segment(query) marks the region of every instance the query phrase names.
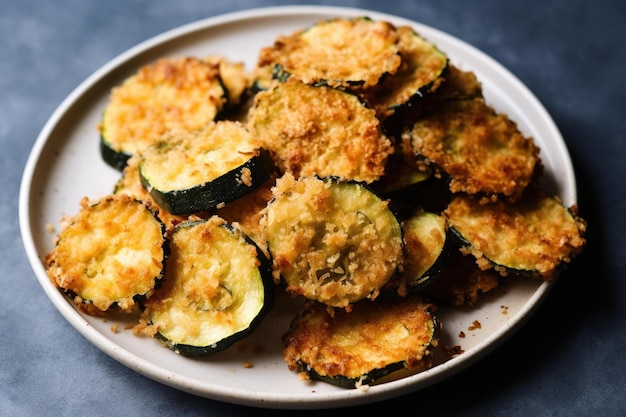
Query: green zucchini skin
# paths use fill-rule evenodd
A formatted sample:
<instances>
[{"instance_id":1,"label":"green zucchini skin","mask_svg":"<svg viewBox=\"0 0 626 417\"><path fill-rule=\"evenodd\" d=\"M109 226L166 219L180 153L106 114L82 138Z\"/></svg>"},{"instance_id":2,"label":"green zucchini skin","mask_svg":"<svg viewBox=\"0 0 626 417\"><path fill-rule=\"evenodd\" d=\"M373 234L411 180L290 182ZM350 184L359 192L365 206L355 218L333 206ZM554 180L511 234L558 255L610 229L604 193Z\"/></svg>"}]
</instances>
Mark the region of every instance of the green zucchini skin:
<instances>
[{"instance_id":1,"label":"green zucchini skin","mask_svg":"<svg viewBox=\"0 0 626 417\"><path fill-rule=\"evenodd\" d=\"M122 172L126 166L128 161L132 155L132 154L122 151L118 151L114 150L106 140L104 136L101 135L100 138L99 146L101 157L104 162L116 170Z\"/></svg>"},{"instance_id":2,"label":"green zucchini skin","mask_svg":"<svg viewBox=\"0 0 626 417\"><path fill-rule=\"evenodd\" d=\"M406 285L409 292L416 292L426 287L436 280L445 270L452 253L458 250L458 245L453 237L445 219L446 218L441 215L442 223L436 226L439 232L442 234L443 240L439 245L433 246L423 243L428 248L428 252L436 255L432 262L422 273L418 270L409 271L405 270L404 274L401 274L402 279ZM415 214L416 218L420 216L423 218L432 217L440 217L437 214L429 212L421 212L421 214ZM418 240L424 242L428 241L428 236L418 236ZM404 234L406 239L410 231L405 229ZM428 229L427 234L428 235L434 229ZM405 243L405 248L409 245ZM407 262L412 261L408 258ZM410 252L407 257L411 256ZM410 218L407 223L411 220Z\"/></svg>"},{"instance_id":3,"label":"green zucchini skin","mask_svg":"<svg viewBox=\"0 0 626 417\"><path fill-rule=\"evenodd\" d=\"M213 211L222 205L233 201L243 196L257 188L270 178L274 170L274 163L269 153L263 149L259 149L259 153L240 166L220 176L209 182L203 183L186 189L166 191L160 190L152 186L149 179L145 177L140 169L141 183L148 191L157 204L172 214L178 215L195 213L203 211ZM251 173L251 184L244 184L241 180L242 173L247 170Z\"/></svg>"},{"instance_id":4,"label":"green zucchini skin","mask_svg":"<svg viewBox=\"0 0 626 417\"><path fill-rule=\"evenodd\" d=\"M223 223L218 227L223 227L234 236L242 237L247 244L254 248L256 254L258 275L254 280L260 280L263 290L262 295L262 305L254 317L247 322L245 327L239 330L234 329L225 333L208 344L200 343L194 344L184 342L168 335L166 331L158 331L155 336L162 341L172 350L184 356L196 357L203 356L224 350L231 346L237 341L251 334L260 322L273 307L274 301L273 282L271 272L271 263L252 239L228 223ZM177 225L176 230L200 226L212 220L191 220ZM239 292L233 290L232 294L236 297L252 297L244 290L239 288ZM247 278L242 271L237 271L241 274L234 273L236 279L241 283ZM250 256L249 252L242 253L234 252L229 254L232 260L238 256ZM190 303L188 308L202 309L198 304ZM148 306L149 317L154 317L155 306L151 310ZM211 249L207 248L207 256L211 257ZM171 291L171 281L169 288L164 291ZM168 274L165 279L173 279ZM146 303L150 305L150 299ZM228 308L224 308L226 313ZM219 320L219 315L215 316ZM181 256L175 254L172 256Z\"/></svg>"}]
</instances>

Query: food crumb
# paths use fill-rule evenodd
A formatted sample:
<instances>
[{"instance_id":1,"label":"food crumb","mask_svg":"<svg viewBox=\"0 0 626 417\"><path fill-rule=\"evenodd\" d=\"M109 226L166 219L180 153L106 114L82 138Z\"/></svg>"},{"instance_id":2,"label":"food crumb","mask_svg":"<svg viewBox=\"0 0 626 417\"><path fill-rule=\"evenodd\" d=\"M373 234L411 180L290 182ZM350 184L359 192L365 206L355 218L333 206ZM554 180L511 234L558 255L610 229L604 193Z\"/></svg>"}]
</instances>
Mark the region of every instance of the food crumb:
<instances>
[{"instance_id":1,"label":"food crumb","mask_svg":"<svg viewBox=\"0 0 626 417\"><path fill-rule=\"evenodd\" d=\"M446 346L444 346L444 351L451 357L464 353L464 351L461 347L460 345L456 345L452 347Z\"/></svg>"},{"instance_id":2,"label":"food crumb","mask_svg":"<svg viewBox=\"0 0 626 417\"><path fill-rule=\"evenodd\" d=\"M48 223L46 226L46 230L50 233L54 233L55 232L55 228L52 224Z\"/></svg>"},{"instance_id":3,"label":"food crumb","mask_svg":"<svg viewBox=\"0 0 626 417\"><path fill-rule=\"evenodd\" d=\"M503 315L507 315L508 313L508 306L503 306L505 305L501 306L501 311Z\"/></svg>"},{"instance_id":4,"label":"food crumb","mask_svg":"<svg viewBox=\"0 0 626 417\"><path fill-rule=\"evenodd\" d=\"M462 331L460 331L458 336L460 337L458 338L465 338L466 336L464 332Z\"/></svg>"},{"instance_id":5,"label":"food crumb","mask_svg":"<svg viewBox=\"0 0 626 417\"><path fill-rule=\"evenodd\" d=\"M118 334L119 332L119 325L115 324L113 325L112 325L110 329L114 334Z\"/></svg>"},{"instance_id":6,"label":"food crumb","mask_svg":"<svg viewBox=\"0 0 626 417\"><path fill-rule=\"evenodd\" d=\"M471 326L468 327L468 330L474 330L479 329L481 328L481 324L478 320L474 320Z\"/></svg>"},{"instance_id":7,"label":"food crumb","mask_svg":"<svg viewBox=\"0 0 626 417\"><path fill-rule=\"evenodd\" d=\"M253 366L252 362L248 361L244 361L243 363L243 367L247 369L252 368Z\"/></svg>"}]
</instances>

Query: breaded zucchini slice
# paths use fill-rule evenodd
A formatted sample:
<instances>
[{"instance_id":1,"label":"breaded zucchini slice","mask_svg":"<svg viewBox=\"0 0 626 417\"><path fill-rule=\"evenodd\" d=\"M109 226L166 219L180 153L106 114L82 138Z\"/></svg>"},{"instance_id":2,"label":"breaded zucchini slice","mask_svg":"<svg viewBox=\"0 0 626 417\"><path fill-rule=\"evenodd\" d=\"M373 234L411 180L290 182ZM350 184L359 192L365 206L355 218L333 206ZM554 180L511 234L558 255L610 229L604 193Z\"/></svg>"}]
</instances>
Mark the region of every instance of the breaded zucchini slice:
<instances>
[{"instance_id":1,"label":"breaded zucchini slice","mask_svg":"<svg viewBox=\"0 0 626 417\"><path fill-rule=\"evenodd\" d=\"M259 147L258 142L240 122L222 120L208 123L203 129L191 132L180 132L166 137L141 151L141 159L139 163L139 171L142 184L158 204L171 213L178 215L214 210L224 204L235 200L252 191L269 179L273 172L273 162L267 152Z\"/></svg>"},{"instance_id":2,"label":"breaded zucchini slice","mask_svg":"<svg viewBox=\"0 0 626 417\"><path fill-rule=\"evenodd\" d=\"M143 203L127 195L114 195L91 201L84 199L81 203L81 210L74 216L68 219L66 225L59 234L55 247L46 257L47 273L54 285L74 297L74 301L86 311L93 314L115 308L129 312L138 300L150 296L162 277L166 259L169 252L164 225L153 212Z\"/></svg>"},{"instance_id":3,"label":"breaded zucchini slice","mask_svg":"<svg viewBox=\"0 0 626 417\"><path fill-rule=\"evenodd\" d=\"M308 84L323 84L340 88L366 88L377 85L386 75L395 73L400 65L401 59L399 52L397 30L390 22L374 21L366 17L356 18L337 18L318 22L305 30L299 30L288 36L280 36L273 45L262 49L259 55L258 67L269 66L274 67L274 77L281 80L292 78Z\"/></svg>"},{"instance_id":4,"label":"breaded zucchini slice","mask_svg":"<svg viewBox=\"0 0 626 417\"><path fill-rule=\"evenodd\" d=\"M448 57L433 44L425 39L408 26L402 26L397 28L399 39L398 45L400 54L402 58L402 62L397 72L392 76L387 76L378 89L374 88L371 93L365 92L364 95L366 99L382 118L389 116L402 107L412 105L417 101L435 91L444 80L442 76L448 67Z\"/></svg>"},{"instance_id":5,"label":"breaded zucchini slice","mask_svg":"<svg viewBox=\"0 0 626 417\"><path fill-rule=\"evenodd\" d=\"M215 119L225 106L228 100L227 92L220 75L220 63L216 61L208 61L192 57L164 58L149 65L144 66L120 85L112 89L108 102L102 116L100 127L101 138L100 145L101 154L105 162L117 169L122 170L128 158L136 152L159 140L165 134L173 130L196 130Z\"/></svg>"},{"instance_id":6,"label":"breaded zucchini slice","mask_svg":"<svg viewBox=\"0 0 626 417\"><path fill-rule=\"evenodd\" d=\"M226 349L236 341L250 334L273 305L273 285L269 261L249 238L216 215L207 220L190 221L179 224L171 235L171 254L166 271L163 285L144 304L143 320L148 324L143 333L152 334L164 341L172 350L187 356L200 356Z\"/></svg>"},{"instance_id":7,"label":"breaded zucchini slice","mask_svg":"<svg viewBox=\"0 0 626 417\"><path fill-rule=\"evenodd\" d=\"M258 92L249 113L247 126L260 142L262 147L270 151L277 166L282 172L290 172L296 177L302 175L334 176L347 180L353 180L371 183L383 175L387 158L394 150L391 141L384 133L374 111L366 106L358 97L349 93L326 86L311 86L293 80L280 84L267 91Z\"/></svg>"},{"instance_id":8,"label":"breaded zucchini slice","mask_svg":"<svg viewBox=\"0 0 626 417\"><path fill-rule=\"evenodd\" d=\"M274 198L267 205L261 221L269 252L272 257L275 276L275 281L284 280L288 292L334 307L347 307L351 304L366 298L373 299L377 297L380 289L392 276L402 261L402 234L399 222L383 201L363 184L354 182L342 182L331 178L301 177L296 180L289 173L278 179L273 191Z\"/></svg>"},{"instance_id":9,"label":"breaded zucchini slice","mask_svg":"<svg viewBox=\"0 0 626 417\"><path fill-rule=\"evenodd\" d=\"M412 153L415 161L433 167L437 173L449 179L451 191L485 195L491 198L504 196L511 200L519 198L525 189L532 181L536 170L540 166L539 149L531 138L524 137L515 124L507 115L498 113L481 98L467 100L444 100L418 119L402 133L403 146L408 154Z\"/></svg>"},{"instance_id":10,"label":"breaded zucchini slice","mask_svg":"<svg viewBox=\"0 0 626 417\"><path fill-rule=\"evenodd\" d=\"M287 332L283 337L283 356L290 370L299 372L304 378L322 380L332 384L348 388L358 388L375 382L384 376L405 369L410 372L416 372L427 369L431 366L431 349L437 345L437 335L439 324L434 314L435 306L415 295L405 297L385 298L358 303L350 312L343 310L334 311L331 315L324 306L317 305L299 314L292 322Z\"/></svg>"},{"instance_id":11,"label":"breaded zucchini slice","mask_svg":"<svg viewBox=\"0 0 626 417\"><path fill-rule=\"evenodd\" d=\"M558 198L546 195L539 190L532 189L514 204L501 201L484 204L476 196L458 195L453 198L445 212L451 229L468 251L476 257L479 266L483 269L494 267L502 274L510 272L528 274L550 279L561 265L567 263L582 250L585 244L584 233L586 229L586 222L577 216L575 207L569 208L564 207Z\"/></svg>"}]
</instances>

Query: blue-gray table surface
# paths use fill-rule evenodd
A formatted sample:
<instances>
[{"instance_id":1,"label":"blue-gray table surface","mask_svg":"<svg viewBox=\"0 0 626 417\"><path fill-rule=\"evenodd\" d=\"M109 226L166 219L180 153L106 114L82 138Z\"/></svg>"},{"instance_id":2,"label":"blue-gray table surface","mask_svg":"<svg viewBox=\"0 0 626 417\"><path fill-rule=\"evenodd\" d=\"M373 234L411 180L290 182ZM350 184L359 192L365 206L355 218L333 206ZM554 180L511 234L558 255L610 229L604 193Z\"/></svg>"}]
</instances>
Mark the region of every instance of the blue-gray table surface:
<instances>
[{"instance_id":1,"label":"blue-gray table surface","mask_svg":"<svg viewBox=\"0 0 626 417\"><path fill-rule=\"evenodd\" d=\"M523 328L486 358L456 375L423 390L388 401L346 409L349 413L387 413L392 409L403 409L411 415L455 416L626 416L626 226L624 182L626 175L626 46L626 2L606 0L564 0L466 1L435 0L351 1L316 3L370 9L406 17L454 35L487 53L505 66L537 96L554 119L570 151L577 177L580 213L589 223L587 248L559 280L545 302ZM77 415L106 416L243 415L247 416L280 415L289 412L252 408L200 398L157 383L109 358L71 327L48 299L33 273L23 249L18 222L18 190L25 162L41 128L62 100L95 70L130 47L161 32L199 19L255 7L313 3L251 0L220 2L193 0L111 0L1 0L0 5L0 167L4 181L0 195L0 415L13 417Z\"/></svg>"}]
</instances>

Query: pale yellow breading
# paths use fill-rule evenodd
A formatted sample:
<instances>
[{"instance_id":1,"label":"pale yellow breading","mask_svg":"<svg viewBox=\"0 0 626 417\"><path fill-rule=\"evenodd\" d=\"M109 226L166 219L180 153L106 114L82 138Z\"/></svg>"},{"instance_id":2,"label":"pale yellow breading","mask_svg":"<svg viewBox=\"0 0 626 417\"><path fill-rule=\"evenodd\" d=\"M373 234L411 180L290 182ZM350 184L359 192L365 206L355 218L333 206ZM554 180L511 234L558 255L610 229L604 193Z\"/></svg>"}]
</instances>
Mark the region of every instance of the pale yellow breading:
<instances>
[{"instance_id":1,"label":"pale yellow breading","mask_svg":"<svg viewBox=\"0 0 626 417\"><path fill-rule=\"evenodd\" d=\"M247 71L243 62L234 62L220 55L212 55L205 58L205 61L218 65L221 79L227 92L227 107L232 108L238 106L246 96L247 90L251 82L250 75Z\"/></svg>"},{"instance_id":2,"label":"pale yellow breading","mask_svg":"<svg viewBox=\"0 0 626 417\"><path fill-rule=\"evenodd\" d=\"M224 120L208 123L201 129L190 132L179 132L168 135L141 151L141 159L139 163L139 171L149 183L151 187L163 192L175 190L183 190L210 182L244 164L259 153L259 143L240 122Z\"/></svg>"},{"instance_id":3,"label":"pale yellow breading","mask_svg":"<svg viewBox=\"0 0 626 417\"><path fill-rule=\"evenodd\" d=\"M201 347L206 347L221 342L223 338L248 329L255 318L263 309L265 298L264 282L259 272L259 263L255 246L249 243L242 234L228 226L225 221L217 216L212 216L209 220L180 224L171 235L171 255L168 261L163 284L145 304L144 317L149 325L141 331L152 332L156 330L171 343Z\"/></svg>"},{"instance_id":4,"label":"pale yellow breading","mask_svg":"<svg viewBox=\"0 0 626 417\"><path fill-rule=\"evenodd\" d=\"M302 175L337 176L347 180L355 180L370 183L383 176L387 157L394 152L391 140L382 132L380 122L374 111L366 106L355 96L345 92L325 86L315 87L294 81L288 81L269 90L258 93L248 116L247 126L260 142L262 147L270 151L278 168L285 172L290 172L296 176Z\"/></svg>"}]
</instances>

